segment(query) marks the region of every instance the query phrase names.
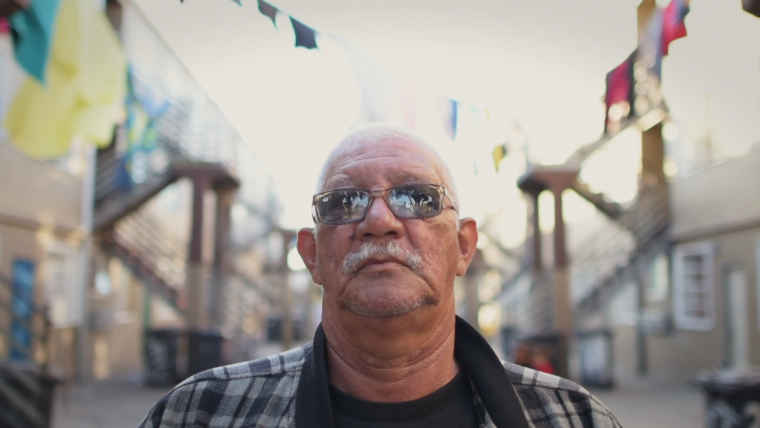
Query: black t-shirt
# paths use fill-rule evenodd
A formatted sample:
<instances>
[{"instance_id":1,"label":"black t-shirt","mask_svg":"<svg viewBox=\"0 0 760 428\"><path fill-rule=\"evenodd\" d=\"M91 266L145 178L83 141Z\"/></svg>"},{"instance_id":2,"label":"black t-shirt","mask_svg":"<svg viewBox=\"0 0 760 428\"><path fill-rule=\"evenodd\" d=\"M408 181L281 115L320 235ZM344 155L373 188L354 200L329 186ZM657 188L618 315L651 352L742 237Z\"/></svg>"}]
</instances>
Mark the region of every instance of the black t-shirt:
<instances>
[{"instance_id":1,"label":"black t-shirt","mask_svg":"<svg viewBox=\"0 0 760 428\"><path fill-rule=\"evenodd\" d=\"M474 406L471 387L466 375L461 369L458 374L448 383L436 391L424 397L412 401L393 403L382 403L372 402L355 398L330 385L330 396L333 409L335 428L421 428L425 427L446 428L477 428L478 422Z\"/></svg>"}]
</instances>

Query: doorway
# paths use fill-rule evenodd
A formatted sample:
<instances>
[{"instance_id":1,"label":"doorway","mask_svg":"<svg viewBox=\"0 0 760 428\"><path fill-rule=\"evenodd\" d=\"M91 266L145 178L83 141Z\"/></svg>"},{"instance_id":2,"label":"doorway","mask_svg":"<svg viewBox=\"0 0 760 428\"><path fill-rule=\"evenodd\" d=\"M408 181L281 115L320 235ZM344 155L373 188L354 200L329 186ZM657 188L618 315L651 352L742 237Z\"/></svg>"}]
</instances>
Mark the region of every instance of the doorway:
<instances>
[{"instance_id":1,"label":"doorway","mask_svg":"<svg viewBox=\"0 0 760 428\"><path fill-rule=\"evenodd\" d=\"M749 333L748 328L749 324L747 306L747 284L746 275L741 266L732 265L724 267L723 274L723 310L724 318L725 358L726 365L737 368L746 367L750 365L749 350Z\"/></svg>"}]
</instances>

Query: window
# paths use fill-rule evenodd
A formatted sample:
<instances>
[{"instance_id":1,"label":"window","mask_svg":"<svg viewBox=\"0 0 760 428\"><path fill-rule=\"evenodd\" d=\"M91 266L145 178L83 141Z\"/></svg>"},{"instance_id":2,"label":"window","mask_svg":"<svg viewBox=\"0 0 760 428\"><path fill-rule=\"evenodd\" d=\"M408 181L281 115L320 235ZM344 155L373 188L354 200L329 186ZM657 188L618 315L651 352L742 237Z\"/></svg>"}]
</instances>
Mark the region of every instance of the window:
<instances>
[{"instance_id":1,"label":"window","mask_svg":"<svg viewBox=\"0 0 760 428\"><path fill-rule=\"evenodd\" d=\"M713 277L714 253L713 244L708 242L688 244L676 247L674 254L673 282L674 286L674 315L676 326L682 329L707 331L712 329L714 325L714 281Z\"/></svg>"}]
</instances>

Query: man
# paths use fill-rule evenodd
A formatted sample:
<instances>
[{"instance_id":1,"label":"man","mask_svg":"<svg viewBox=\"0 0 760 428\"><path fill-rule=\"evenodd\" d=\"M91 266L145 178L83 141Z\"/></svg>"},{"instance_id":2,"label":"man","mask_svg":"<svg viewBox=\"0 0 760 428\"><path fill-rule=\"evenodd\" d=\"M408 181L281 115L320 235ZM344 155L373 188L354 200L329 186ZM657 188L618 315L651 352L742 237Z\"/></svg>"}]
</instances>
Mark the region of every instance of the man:
<instances>
[{"instance_id":1,"label":"man","mask_svg":"<svg viewBox=\"0 0 760 428\"><path fill-rule=\"evenodd\" d=\"M436 152L411 131L378 123L355 130L331 153L322 171L311 207L316 226L298 232L298 249L315 283L323 286L323 316L312 343L265 359L210 370L186 380L160 401L143 422L144 427L451 427L620 427L612 414L596 399L575 383L508 363L502 364L486 341L473 328L455 316L454 278L464 274L476 250L477 228L473 218L458 219L456 190L450 171Z\"/></svg>"}]
</instances>

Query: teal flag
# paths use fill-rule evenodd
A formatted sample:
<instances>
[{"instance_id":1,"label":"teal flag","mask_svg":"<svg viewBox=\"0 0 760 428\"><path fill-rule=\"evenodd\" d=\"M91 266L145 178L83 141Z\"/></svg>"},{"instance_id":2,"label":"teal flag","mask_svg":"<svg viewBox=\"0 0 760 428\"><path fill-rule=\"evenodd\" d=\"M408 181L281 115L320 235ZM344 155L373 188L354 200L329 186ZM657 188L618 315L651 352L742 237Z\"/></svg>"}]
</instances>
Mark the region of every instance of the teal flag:
<instances>
[{"instance_id":1,"label":"teal flag","mask_svg":"<svg viewBox=\"0 0 760 428\"><path fill-rule=\"evenodd\" d=\"M34 0L28 8L15 12L9 19L15 55L18 62L22 68L41 83L46 83L45 74L50 54L55 21L59 6L60 0Z\"/></svg>"}]
</instances>

